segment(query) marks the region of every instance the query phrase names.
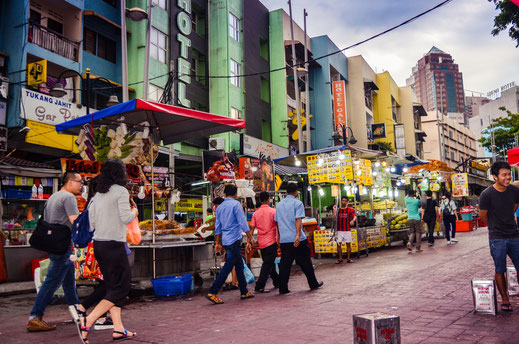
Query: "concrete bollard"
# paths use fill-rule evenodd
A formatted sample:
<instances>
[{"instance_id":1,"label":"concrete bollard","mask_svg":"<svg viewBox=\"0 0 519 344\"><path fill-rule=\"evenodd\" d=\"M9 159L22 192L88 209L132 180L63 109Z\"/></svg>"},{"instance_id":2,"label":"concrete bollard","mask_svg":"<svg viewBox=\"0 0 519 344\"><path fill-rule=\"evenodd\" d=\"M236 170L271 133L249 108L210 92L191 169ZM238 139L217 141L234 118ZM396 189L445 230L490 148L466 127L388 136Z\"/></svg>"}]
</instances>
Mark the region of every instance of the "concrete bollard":
<instances>
[{"instance_id":1,"label":"concrete bollard","mask_svg":"<svg viewBox=\"0 0 519 344\"><path fill-rule=\"evenodd\" d=\"M474 303L474 313L483 314L488 314L497 315L497 298L495 281L492 279L487 279L473 278L471 284Z\"/></svg>"},{"instance_id":2,"label":"concrete bollard","mask_svg":"<svg viewBox=\"0 0 519 344\"><path fill-rule=\"evenodd\" d=\"M357 344L401 344L400 325L400 318L397 316L378 312L374 313L357 315L353 315L353 321L354 343Z\"/></svg>"}]
</instances>

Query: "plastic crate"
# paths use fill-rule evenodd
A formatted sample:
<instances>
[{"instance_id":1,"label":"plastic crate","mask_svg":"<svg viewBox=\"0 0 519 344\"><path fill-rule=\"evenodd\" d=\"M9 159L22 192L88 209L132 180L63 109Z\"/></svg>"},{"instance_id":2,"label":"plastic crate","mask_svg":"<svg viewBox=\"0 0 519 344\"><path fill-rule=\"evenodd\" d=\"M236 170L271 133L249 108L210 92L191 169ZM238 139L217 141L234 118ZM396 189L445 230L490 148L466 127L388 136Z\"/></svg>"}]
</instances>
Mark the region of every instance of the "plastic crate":
<instances>
[{"instance_id":1,"label":"plastic crate","mask_svg":"<svg viewBox=\"0 0 519 344\"><path fill-rule=\"evenodd\" d=\"M20 199L30 199L32 194L32 190L9 189L4 189L3 191L2 189L2 194L3 198Z\"/></svg>"},{"instance_id":2,"label":"plastic crate","mask_svg":"<svg viewBox=\"0 0 519 344\"><path fill-rule=\"evenodd\" d=\"M464 221L472 221L473 219L473 213L471 212L469 213L461 213L462 219Z\"/></svg>"},{"instance_id":3,"label":"plastic crate","mask_svg":"<svg viewBox=\"0 0 519 344\"><path fill-rule=\"evenodd\" d=\"M152 280L154 291L156 296L167 296L184 295L192 291L193 283L193 274L187 274L180 276L167 276L158 278Z\"/></svg>"}]
</instances>

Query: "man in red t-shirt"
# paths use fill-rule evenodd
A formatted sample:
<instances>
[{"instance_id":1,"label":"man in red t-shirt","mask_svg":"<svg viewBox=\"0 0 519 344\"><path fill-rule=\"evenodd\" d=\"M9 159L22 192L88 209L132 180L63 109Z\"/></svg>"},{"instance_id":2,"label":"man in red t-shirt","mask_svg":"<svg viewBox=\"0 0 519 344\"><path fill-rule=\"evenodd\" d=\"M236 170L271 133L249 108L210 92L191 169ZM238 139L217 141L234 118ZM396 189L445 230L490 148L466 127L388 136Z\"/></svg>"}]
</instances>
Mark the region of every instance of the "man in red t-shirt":
<instances>
[{"instance_id":1,"label":"man in red t-shirt","mask_svg":"<svg viewBox=\"0 0 519 344\"><path fill-rule=\"evenodd\" d=\"M252 234L257 227L257 243L261 252L263 263L261 268L260 275L256 283L255 288L255 292L265 293L270 292L265 287L267 280L270 274L275 288L278 287L279 281L279 277L276 271L274 262L277 256L278 244L277 245L278 232L277 223L274 221L276 209L269 207L269 193L264 191L260 193L259 197L261 202L261 206L253 215L250 225Z\"/></svg>"},{"instance_id":2,"label":"man in red t-shirt","mask_svg":"<svg viewBox=\"0 0 519 344\"><path fill-rule=\"evenodd\" d=\"M337 265L343 262L342 253L342 248L341 246L342 242L346 242L347 246L347 263L354 263L350 258L351 250L351 245L352 239L351 228L354 224L356 219L356 215L354 209L348 206L348 199L346 196L342 196L341 201L341 208L336 211L337 217L337 243L339 259L336 262Z\"/></svg>"}]
</instances>

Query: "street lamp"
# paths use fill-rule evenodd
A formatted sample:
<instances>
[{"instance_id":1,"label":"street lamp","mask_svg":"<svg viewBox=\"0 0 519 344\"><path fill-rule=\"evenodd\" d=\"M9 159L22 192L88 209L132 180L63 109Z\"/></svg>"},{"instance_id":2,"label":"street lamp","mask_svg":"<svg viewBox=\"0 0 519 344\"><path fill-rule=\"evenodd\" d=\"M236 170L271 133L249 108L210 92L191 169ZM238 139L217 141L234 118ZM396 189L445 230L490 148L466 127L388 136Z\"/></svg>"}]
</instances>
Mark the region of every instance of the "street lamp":
<instances>
[{"instance_id":1,"label":"street lamp","mask_svg":"<svg viewBox=\"0 0 519 344\"><path fill-rule=\"evenodd\" d=\"M346 126L342 123L338 123L336 126L336 130L334 133L333 138L335 139L340 138L339 130L342 130L342 136L343 144L345 145L350 144L354 144L358 142L356 138L355 138L352 130L351 127ZM349 140L347 134L347 129L349 129L351 134L351 138Z\"/></svg>"},{"instance_id":2,"label":"street lamp","mask_svg":"<svg viewBox=\"0 0 519 344\"><path fill-rule=\"evenodd\" d=\"M62 84L61 81L65 73L69 73L70 72L74 73L80 77L82 81L86 81L86 114L90 114L90 69L86 67L86 76L85 78L78 72L74 70L66 70L60 73L58 80L51 90L50 89L50 94L54 97L60 98L66 95L67 93ZM103 77L97 77L97 79L103 80L109 84L111 88L112 93L109 98L106 104L107 107L113 106L119 104L119 101L115 93L115 89L112 83L107 79Z\"/></svg>"}]
</instances>

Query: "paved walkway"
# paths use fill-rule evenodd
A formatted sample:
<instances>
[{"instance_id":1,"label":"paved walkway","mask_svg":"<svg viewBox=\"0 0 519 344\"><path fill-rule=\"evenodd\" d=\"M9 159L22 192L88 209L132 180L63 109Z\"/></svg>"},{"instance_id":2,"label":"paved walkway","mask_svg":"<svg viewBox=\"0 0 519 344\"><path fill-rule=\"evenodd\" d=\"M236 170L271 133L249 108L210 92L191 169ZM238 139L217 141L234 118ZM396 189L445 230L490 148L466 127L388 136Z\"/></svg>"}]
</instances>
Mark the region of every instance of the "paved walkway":
<instances>
[{"instance_id":1,"label":"paved walkway","mask_svg":"<svg viewBox=\"0 0 519 344\"><path fill-rule=\"evenodd\" d=\"M519 300L515 297L512 302L515 309L513 313L494 316L473 315L470 281L473 277L493 277L493 265L489 254L486 228L475 232L458 234L459 245L446 245L445 240L439 240L434 248L425 247L422 253L409 253L404 247L398 247L377 251L350 264L323 264L317 271L318 279L325 282L324 288L312 292L308 291L305 278L300 272L292 276L290 284L291 294L282 296L275 293L258 295L253 299L241 302L238 291L222 292L225 305L212 305L200 294L184 300L140 300L129 305L123 313L126 327L139 333L133 343L318 343L353 342L352 315L380 311L400 316L401 322L402 343L486 343L519 343ZM79 343L74 325L70 321L64 306L51 306L44 319L58 323L58 330L48 333L25 333L26 318L35 295L26 295L0 298L0 338L2 343ZM110 331L97 331L90 334L90 343L111 343Z\"/></svg>"}]
</instances>

